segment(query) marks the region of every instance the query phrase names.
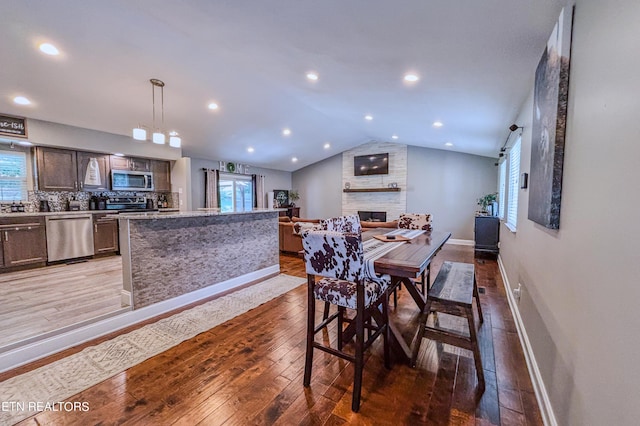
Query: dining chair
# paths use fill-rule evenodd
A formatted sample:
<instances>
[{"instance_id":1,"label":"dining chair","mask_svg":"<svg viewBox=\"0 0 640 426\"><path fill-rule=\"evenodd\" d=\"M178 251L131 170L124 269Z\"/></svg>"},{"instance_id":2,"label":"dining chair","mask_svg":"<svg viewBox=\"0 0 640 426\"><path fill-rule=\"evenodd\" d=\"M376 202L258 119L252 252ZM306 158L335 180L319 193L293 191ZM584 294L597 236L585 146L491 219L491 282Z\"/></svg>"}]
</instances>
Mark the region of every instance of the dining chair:
<instances>
[{"instance_id":1,"label":"dining chair","mask_svg":"<svg viewBox=\"0 0 640 426\"><path fill-rule=\"evenodd\" d=\"M432 230L432 216L429 214L425 214L405 213L400 215L398 223L398 228L412 230L423 230L428 232ZM430 284L430 261L425 270L421 272L420 280L413 280L421 285L422 294L425 295L426 291ZM394 291L394 304L397 303L396 298L396 294Z\"/></svg>"},{"instance_id":2,"label":"dining chair","mask_svg":"<svg viewBox=\"0 0 640 426\"><path fill-rule=\"evenodd\" d=\"M382 334L385 367L390 368L389 349L390 330L388 324L388 290L390 283L390 277L385 275L368 278L371 274L366 274L361 234L348 234L332 231L318 231L310 230L303 232L302 236L308 285L308 310L305 367L303 383L306 388L310 385L314 350L318 349L353 363L355 371L352 398L352 411L357 412L360 406L364 359L364 351ZM337 348L315 341L315 334L324 329L334 320L337 320ZM315 320L316 300L327 302L338 306L338 311L316 325ZM355 326L355 348L347 353L343 347L343 325L346 321L349 325L348 330ZM345 309L355 310L355 318L350 319L345 316ZM365 328L369 332L365 341ZM316 282L316 275L323 278Z\"/></svg>"}]
</instances>

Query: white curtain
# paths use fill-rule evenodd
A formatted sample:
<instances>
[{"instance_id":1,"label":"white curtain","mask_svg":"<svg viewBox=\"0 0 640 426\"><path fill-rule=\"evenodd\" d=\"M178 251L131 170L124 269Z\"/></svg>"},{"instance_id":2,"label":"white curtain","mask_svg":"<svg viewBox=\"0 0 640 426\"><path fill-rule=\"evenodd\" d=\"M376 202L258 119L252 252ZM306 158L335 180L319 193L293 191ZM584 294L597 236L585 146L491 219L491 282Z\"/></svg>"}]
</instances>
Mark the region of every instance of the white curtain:
<instances>
[{"instance_id":1,"label":"white curtain","mask_svg":"<svg viewBox=\"0 0 640 426\"><path fill-rule=\"evenodd\" d=\"M219 208L218 199L218 191L219 171L211 169L205 169L205 182L206 186L205 201L205 208Z\"/></svg>"},{"instance_id":2,"label":"white curtain","mask_svg":"<svg viewBox=\"0 0 640 426\"><path fill-rule=\"evenodd\" d=\"M265 176L261 175L253 175L254 179L255 190L256 198L256 208L267 208L270 206L266 204L265 197Z\"/></svg>"}]
</instances>

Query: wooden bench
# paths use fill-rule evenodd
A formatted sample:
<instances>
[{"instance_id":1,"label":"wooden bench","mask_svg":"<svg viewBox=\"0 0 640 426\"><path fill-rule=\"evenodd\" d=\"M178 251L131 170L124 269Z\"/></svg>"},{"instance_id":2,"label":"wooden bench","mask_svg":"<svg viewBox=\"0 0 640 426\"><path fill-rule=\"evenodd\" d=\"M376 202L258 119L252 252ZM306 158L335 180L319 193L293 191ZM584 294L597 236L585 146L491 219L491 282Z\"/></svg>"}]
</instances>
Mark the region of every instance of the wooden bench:
<instances>
[{"instance_id":1,"label":"wooden bench","mask_svg":"<svg viewBox=\"0 0 640 426\"><path fill-rule=\"evenodd\" d=\"M428 291L426 304L421 316L421 321L414 346L410 365L415 366L417 357L422 339L426 338L467 349L473 352L480 390L484 390L485 384L483 371L473 314L473 299L475 295L480 323L484 322L483 318L473 264L450 262L444 262L432 286ZM437 319L434 326L427 325L427 318L431 312L448 314L467 318L469 335L439 328Z\"/></svg>"}]
</instances>

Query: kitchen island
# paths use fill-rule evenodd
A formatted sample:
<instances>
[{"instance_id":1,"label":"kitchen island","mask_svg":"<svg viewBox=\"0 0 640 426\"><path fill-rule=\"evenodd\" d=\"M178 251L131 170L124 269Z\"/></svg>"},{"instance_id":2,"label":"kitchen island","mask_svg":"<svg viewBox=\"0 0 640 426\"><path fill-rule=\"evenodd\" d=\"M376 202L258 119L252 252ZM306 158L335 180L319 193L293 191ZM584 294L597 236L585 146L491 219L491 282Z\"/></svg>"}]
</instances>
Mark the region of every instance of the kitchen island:
<instances>
[{"instance_id":1,"label":"kitchen island","mask_svg":"<svg viewBox=\"0 0 640 426\"><path fill-rule=\"evenodd\" d=\"M226 213L211 211L121 214L119 218L121 251L123 262L123 304L128 304L136 309L189 294L194 301L242 284L276 274L279 270L278 243L278 210L266 209L256 209L249 211Z\"/></svg>"}]
</instances>

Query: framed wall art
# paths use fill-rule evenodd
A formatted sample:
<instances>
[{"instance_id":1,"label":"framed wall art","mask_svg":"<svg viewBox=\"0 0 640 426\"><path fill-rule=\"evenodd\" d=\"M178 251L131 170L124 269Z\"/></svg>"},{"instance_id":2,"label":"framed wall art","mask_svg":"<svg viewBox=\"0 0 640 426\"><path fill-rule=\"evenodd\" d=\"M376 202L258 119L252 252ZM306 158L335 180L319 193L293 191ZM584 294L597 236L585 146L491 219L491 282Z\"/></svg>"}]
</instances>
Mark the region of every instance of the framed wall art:
<instances>
[{"instance_id":1,"label":"framed wall art","mask_svg":"<svg viewBox=\"0 0 640 426\"><path fill-rule=\"evenodd\" d=\"M559 229L563 163L567 112L573 7L566 7L561 12L536 70L535 77L531 153L531 166L529 178L529 200L528 219L551 229Z\"/></svg>"}]
</instances>

